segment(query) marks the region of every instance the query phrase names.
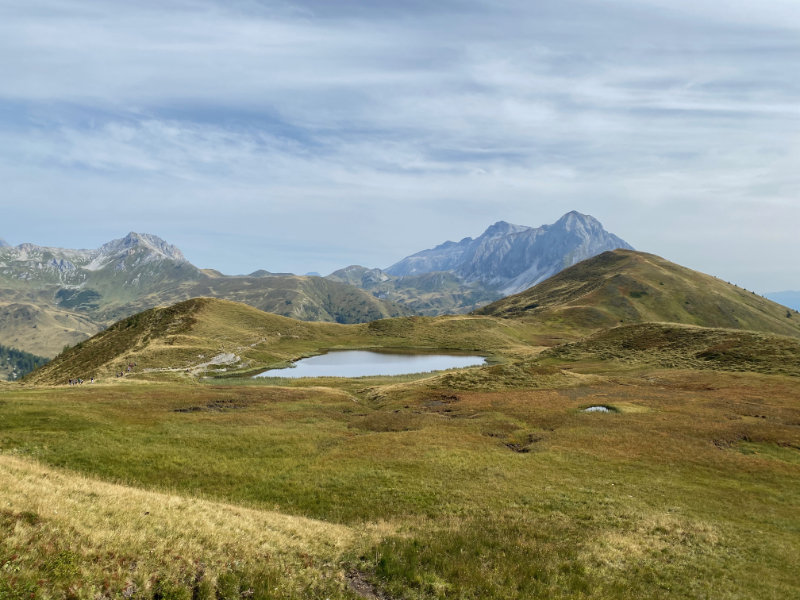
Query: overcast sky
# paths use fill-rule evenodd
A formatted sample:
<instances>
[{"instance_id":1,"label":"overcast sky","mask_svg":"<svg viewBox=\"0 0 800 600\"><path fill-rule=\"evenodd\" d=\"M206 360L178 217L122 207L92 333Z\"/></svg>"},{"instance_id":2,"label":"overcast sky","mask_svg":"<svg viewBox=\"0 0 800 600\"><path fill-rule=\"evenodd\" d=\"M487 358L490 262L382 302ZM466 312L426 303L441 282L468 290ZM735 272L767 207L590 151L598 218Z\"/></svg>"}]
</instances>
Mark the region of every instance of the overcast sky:
<instances>
[{"instance_id":1,"label":"overcast sky","mask_svg":"<svg viewBox=\"0 0 800 600\"><path fill-rule=\"evenodd\" d=\"M761 292L800 288L800 12L797 0L369 0L119 0L0 0L0 236L9 242L91 248L132 231L153 233L180 247L194 264L236 274L257 270L327 273L348 264L385 267L409 254L447 240L478 235L496 220L539 227L573 209L592 215L633 246Z\"/></svg>"}]
</instances>

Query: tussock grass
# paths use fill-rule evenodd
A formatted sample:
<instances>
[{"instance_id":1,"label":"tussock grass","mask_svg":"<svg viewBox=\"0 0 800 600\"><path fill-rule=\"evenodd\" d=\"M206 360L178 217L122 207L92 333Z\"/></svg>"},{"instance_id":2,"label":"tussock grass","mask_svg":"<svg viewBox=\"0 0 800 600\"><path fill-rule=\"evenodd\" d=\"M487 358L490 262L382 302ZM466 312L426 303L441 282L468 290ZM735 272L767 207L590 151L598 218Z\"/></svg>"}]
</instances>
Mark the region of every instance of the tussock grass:
<instances>
[{"instance_id":1,"label":"tussock grass","mask_svg":"<svg viewBox=\"0 0 800 600\"><path fill-rule=\"evenodd\" d=\"M47 469L65 468L91 478L85 488L88 499L64 486L52 493L36 473L5 476L30 483L2 520L3 538L16 540L3 559L25 555L16 589L37 577L58 597L74 575L50 575L62 551L66 574L79 571L89 590L125 590L122 574L104 551L141 566L142 577L155 577L148 589L144 579L133 582L152 596L157 580L190 591L197 577L197 559L205 564L209 582L228 581L226 574L288 596L350 598L341 575L355 570L394 599L517 598L533 597L674 598L792 597L800 587L799 465L791 459L799 446L800 394L794 377L642 368L632 375L613 367L578 386L457 389L440 385L442 375L405 383L348 382L341 387L145 384L74 389L7 389L0 403L0 449L24 468L34 458ZM147 535L163 535L167 541L149 543L138 534L150 493L162 499L164 521ZM54 493L53 504L79 502L69 523L34 503ZM285 514L310 524L309 533L292 533L280 524ZM69 524L74 547L59 542L57 532L88 511L85 524ZM617 415L584 414L580 409L595 403L617 407ZM271 549L267 565L249 562L257 546ZM186 527L169 500L194 509ZM116 542L108 523L132 526ZM125 491L117 508L104 486ZM264 523L266 540L253 533L252 523ZM203 533L206 518L215 524L213 534ZM129 489L138 488L130 504L122 499ZM243 556L229 565L220 556Z\"/></svg>"},{"instance_id":2,"label":"tussock grass","mask_svg":"<svg viewBox=\"0 0 800 600\"><path fill-rule=\"evenodd\" d=\"M608 369L610 364L617 363L630 368L652 367L730 371L743 371L800 376L800 339L738 330L704 328L674 324L647 323L638 325L622 326L603 331L579 342L564 345L545 351L541 356L544 362L583 361L598 361L601 368Z\"/></svg>"},{"instance_id":3,"label":"tussock grass","mask_svg":"<svg viewBox=\"0 0 800 600\"><path fill-rule=\"evenodd\" d=\"M237 593L249 589L260 598L320 597L328 591L342 591L344 584L337 560L362 535L347 527L294 516L111 484L42 466L30 460L5 454L0 455L0 521L4 533L0 542L0 597L102 597L117 596L145 598L221 597L227 588L237 587Z\"/></svg>"}]
</instances>

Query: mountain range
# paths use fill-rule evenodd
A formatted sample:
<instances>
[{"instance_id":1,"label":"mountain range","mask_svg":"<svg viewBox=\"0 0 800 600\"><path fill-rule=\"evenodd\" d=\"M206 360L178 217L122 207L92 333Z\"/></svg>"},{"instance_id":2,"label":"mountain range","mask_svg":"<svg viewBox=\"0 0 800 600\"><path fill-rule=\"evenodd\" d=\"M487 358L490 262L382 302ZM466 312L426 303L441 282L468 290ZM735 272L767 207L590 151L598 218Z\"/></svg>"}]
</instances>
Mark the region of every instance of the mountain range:
<instances>
[{"instance_id":1,"label":"mountain range","mask_svg":"<svg viewBox=\"0 0 800 600\"><path fill-rule=\"evenodd\" d=\"M202 270L189 263L178 249L154 235L131 233L93 250L77 250L43 247L30 244L0 247L0 343L43 356L54 356L65 345L71 345L94 334L115 321L154 306L163 305L198 296L226 298L249 304L259 309L300 319L353 323L406 314L410 311L352 286L317 277L305 277L288 274L274 275L262 270L248 276L226 276L212 270Z\"/></svg>"},{"instance_id":2,"label":"mountain range","mask_svg":"<svg viewBox=\"0 0 800 600\"><path fill-rule=\"evenodd\" d=\"M606 231L596 218L573 211L566 214L553 224L534 228L498 221L477 238L466 238L458 242L446 242L434 248L411 255L386 269L389 275L404 277L442 271L452 273L468 284L477 282L496 291L503 296L520 292L544 280L567 267L608 250L634 248L622 239Z\"/></svg>"},{"instance_id":3,"label":"mountain range","mask_svg":"<svg viewBox=\"0 0 800 600\"><path fill-rule=\"evenodd\" d=\"M631 248L625 241L606 231L595 218L572 211L553 224L535 228L498 221L478 237L449 242L411 255L384 270L353 265L324 277L275 274L262 270L243 276L231 276L192 265L177 247L152 234L133 233L90 250L53 248L26 243L13 247L0 242L0 343L42 356L53 357L63 346L77 343L120 319L155 306L167 305L195 297L216 297L244 303L259 309L300 320L346 323L366 322L381 318L414 314L432 315L469 312L509 294L523 290L584 259L614 248Z\"/></svg>"},{"instance_id":4,"label":"mountain range","mask_svg":"<svg viewBox=\"0 0 800 600\"><path fill-rule=\"evenodd\" d=\"M565 268L605 251L617 249L633 249L628 243L605 230L599 220L572 210L553 224L535 228L498 221L477 238L465 238L458 242L448 241L437 246L411 255L383 270L353 265L329 274L327 278L357 286L377 296L406 306L423 315L468 312L497 299L522 291L544 280Z\"/></svg>"},{"instance_id":5,"label":"mountain range","mask_svg":"<svg viewBox=\"0 0 800 600\"><path fill-rule=\"evenodd\" d=\"M135 362L144 377L171 378L223 375L249 375L325 349L364 348L424 348L490 352L498 350L528 357L534 348L553 347L555 351L598 355L625 360L635 354L642 360L651 357L658 365L677 357L696 368L712 364L725 369L770 372L797 372L797 351L800 346L800 316L787 315L785 307L713 277L682 267L652 254L618 249L587 259L518 294L497 301L470 315L395 318L348 326L331 323L305 323L256 310L243 304L208 298L188 300L168 307L151 309L128 318L63 353L27 378L32 383L62 383L73 376L110 378Z\"/></svg>"}]
</instances>

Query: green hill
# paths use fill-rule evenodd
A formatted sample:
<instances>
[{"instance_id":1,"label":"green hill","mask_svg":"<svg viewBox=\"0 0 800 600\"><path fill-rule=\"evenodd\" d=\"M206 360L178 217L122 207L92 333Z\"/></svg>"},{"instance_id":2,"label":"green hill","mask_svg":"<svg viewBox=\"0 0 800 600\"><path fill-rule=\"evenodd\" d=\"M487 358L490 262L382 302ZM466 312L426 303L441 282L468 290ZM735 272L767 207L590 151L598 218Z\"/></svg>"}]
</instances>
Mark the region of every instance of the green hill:
<instances>
[{"instance_id":1,"label":"green hill","mask_svg":"<svg viewBox=\"0 0 800 600\"><path fill-rule=\"evenodd\" d=\"M676 324L646 323L617 327L599 332L583 340L549 349L540 355L540 361L560 363L564 361L598 363L605 369L616 365L633 368L645 367L748 372L800 376L800 342L797 338L742 330L710 328Z\"/></svg>"},{"instance_id":2,"label":"green hill","mask_svg":"<svg viewBox=\"0 0 800 600\"><path fill-rule=\"evenodd\" d=\"M60 384L75 378L88 380L92 377L110 379L122 373L125 378L183 378L201 375L255 373L270 367L286 366L290 361L330 349L357 348L390 348L445 349L491 353L499 351L522 354L533 352L523 326L510 326L499 319L470 316L428 317L404 317L351 325L300 321L265 312L241 303L209 298L196 298L167 307L154 308L124 319L98 334L66 350L47 365L26 377L27 382L41 384Z\"/></svg>"},{"instance_id":3,"label":"green hill","mask_svg":"<svg viewBox=\"0 0 800 600\"><path fill-rule=\"evenodd\" d=\"M455 274L447 271L428 272L416 275L393 276L379 269L370 269L361 266L353 265L330 274L324 279L348 284L369 292L378 298L407 308L417 314L432 316L446 314L463 314L503 296L500 292L485 285L478 281L468 283Z\"/></svg>"},{"instance_id":4,"label":"green hill","mask_svg":"<svg viewBox=\"0 0 800 600\"><path fill-rule=\"evenodd\" d=\"M718 328L743 329L792 336L800 336L800 316L773 302L748 291L715 278L672 263L655 255L627 250L616 250L607 252L577 264L525 291L490 304L475 313L505 318L535 321L548 329L578 336L623 324L650 322L667 322Z\"/></svg>"}]
</instances>

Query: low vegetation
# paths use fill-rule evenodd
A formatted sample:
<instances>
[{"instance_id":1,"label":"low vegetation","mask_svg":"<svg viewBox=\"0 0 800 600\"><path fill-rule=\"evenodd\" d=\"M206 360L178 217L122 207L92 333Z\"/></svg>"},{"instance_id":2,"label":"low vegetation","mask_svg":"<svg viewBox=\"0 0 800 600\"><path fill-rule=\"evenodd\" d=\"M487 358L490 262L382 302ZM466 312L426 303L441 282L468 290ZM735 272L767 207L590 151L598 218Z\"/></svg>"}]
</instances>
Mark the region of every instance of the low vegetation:
<instances>
[{"instance_id":1,"label":"low vegetation","mask_svg":"<svg viewBox=\"0 0 800 600\"><path fill-rule=\"evenodd\" d=\"M172 597L357 598L521 598L537 597L682 598L790 597L800 589L798 504L800 392L794 376L695 370L587 365L587 376L578 362L528 368L529 385L517 385L515 372L489 367L412 379L370 378L341 383L300 381L289 387L259 382L82 386L78 388L12 388L3 392L0 408L0 484L5 489L0 554L6 597ZM613 413L585 413L593 404L614 407Z\"/></svg>"},{"instance_id":2,"label":"low vegetation","mask_svg":"<svg viewBox=\"0 0 800 600\"><path fill-rule=\"evenodd\" d=\"M299 598L413 600L568 598L791 598L800 595L800 367L800 340L794 335L776 335L773 306L736 289L709 287L710 297L691 296L694 309L676 313L684 323L638 322L664 313L671 304L632 275L628 285L603 270L589 289L565 278L531 297L521 296L485 315L399 318L354 325L299 322L231 302L199 298L135 315L70 349L20 383L0 385L0 598L282 599ZM452 349L490 356L487 366L429 374L349 379L252 379L246 375L302 356L336 348ZM603 261L633 261L632 272L664 267L658 278L684 277L683 295L702 284L646 255L611 253ZM67 379L98 377L92 385L66 386ZM740 294L734 327L725 311Z\"/></svg>"},{"instance_id":3,"label":"low vegetation","mask_svg":"<svg viewBox=\"0 0 800 600\"><path fill-rule=\"evenodd\" d=\"M669 322L706 327L751 330L800 337L800 319L787 318L787 308L751 292L712 277L670 262L655 255L626 250L616 250L599 255L568 268L538 285L519 294L505 298L479 310L478 314L534 321L547 328L581 337L587 333L621 325L648 322Z\"/></svg>"},{"instance_id":4,"label":"low vegetation","mask_svg":"<svg viewBox=\"0 0 800 600\"><path fill-rule=\"evenodd\" d=\"M381 348L448 349L492 354L500 352L526 356L537 351L536 333L528 326L516 326L499 319L483 317L409 317L375 321L366 324L348 325L303 322L266 313L240 303L205 298L190 300L170 307L153 309L127 318L94 337L66 350L46 367L30 375L26 381L33 383L63 384L72 379L115 379L120 374L127 379L193 379L198 376L206 376L256 373L267 368L285 366L292 360L331 349L358 348Z\"/></svg>"}]
</instances>

